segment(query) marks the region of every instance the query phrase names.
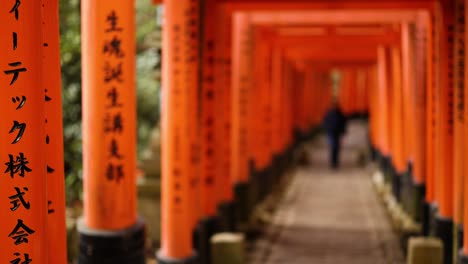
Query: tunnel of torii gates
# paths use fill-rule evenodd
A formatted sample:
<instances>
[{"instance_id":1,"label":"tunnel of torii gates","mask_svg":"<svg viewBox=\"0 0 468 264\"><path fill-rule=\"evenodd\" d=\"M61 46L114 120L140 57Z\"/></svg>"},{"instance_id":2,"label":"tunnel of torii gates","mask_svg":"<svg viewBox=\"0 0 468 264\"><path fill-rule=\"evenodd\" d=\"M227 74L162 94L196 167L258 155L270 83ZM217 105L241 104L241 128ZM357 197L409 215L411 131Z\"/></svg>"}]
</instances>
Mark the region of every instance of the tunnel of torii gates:
<instances>
[{"instance_id":1,"label":"tunnel of torii gates","mask_svg":"<svg viewBox=\"0 0 468 264\"><path fill-rule=\"evenodd\" d=\"M340 69L342 77L338 100L347 115L368 113L370 142L396 198L423 226L423 234L440 236L444 244L444 264L456 257L467 264L468 246L455 250L453 229L460 229L468 219L463 177L467 170L464 160L464 136L467 132L464 121L465 1L349 0L332 1L300 0L180 0L154 4L164 4L161 124L162 136L161 249L156 253L159 263L210 263L209 237L219 231L246 231L252 210L279 181L299 144L313 135L334 96L331 89L330 71ZM66 242L62 128L58 0L20 1L0 2L2 27L0 33L4 41L1 78L4 117L0 121L0 132L5 134L0 149L5 175L0 180L0 189L5 198L1 204L0 263L66 263ZM138 216L136 205L136 118L134 1L82 1L82 24L83 180L84 212L78 228L80 236L78 263L145 263L144 249L145 223Z\"/></svg>"}]
</instances>

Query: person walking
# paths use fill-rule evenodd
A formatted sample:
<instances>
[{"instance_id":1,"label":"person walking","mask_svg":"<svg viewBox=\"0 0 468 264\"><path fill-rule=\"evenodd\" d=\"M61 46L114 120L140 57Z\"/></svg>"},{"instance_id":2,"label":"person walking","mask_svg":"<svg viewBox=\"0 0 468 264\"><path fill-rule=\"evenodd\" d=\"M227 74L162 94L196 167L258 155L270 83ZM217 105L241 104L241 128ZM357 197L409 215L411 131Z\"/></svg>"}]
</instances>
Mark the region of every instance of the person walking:
<instances>
[{"instance_id":1,"label":"person walking","mask_svg":"<svg viewBox=\"0 0 468 264\"><path fill-rule=\"evenodd\" d=\"M323 123L323 127L327 135L328 142L330 151L330 167L336 170L339 166L339 156L341 145L341 138L346 132L346 118L340 108L338 103L334 102L330 109L327 112L324 118Z\"/></svg>"}]
</instances>

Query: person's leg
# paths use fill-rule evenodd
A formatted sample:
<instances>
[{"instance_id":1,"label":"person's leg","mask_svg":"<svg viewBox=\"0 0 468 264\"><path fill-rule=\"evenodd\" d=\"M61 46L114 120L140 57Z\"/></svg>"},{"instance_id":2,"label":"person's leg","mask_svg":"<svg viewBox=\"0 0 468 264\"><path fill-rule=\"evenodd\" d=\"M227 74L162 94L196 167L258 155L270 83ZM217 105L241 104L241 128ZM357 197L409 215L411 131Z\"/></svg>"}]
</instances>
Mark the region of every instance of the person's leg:
<instances>
[{"instance_id":1,"label":"person's leg","mask_svg":"<svg viewBox=\"0 0 468 264\"><path fill-rule=\"evenodd\" d=\"M335 155L335 168L338 168L339 167L340 159L340 154L341 146L339 138L336 142L335 151L336 152Z\"/></svg>"},{"instance_id":2,"label":"person's leg","mask_svg":"<svg viewBox=\"0 0 468 264\"><path fill-rule=\"evenodd\" d=\"M332 145L332 163L331 161L332 168L338 168L338 153L339 147L337 143L335 141Z\"/></svg>"}]
</instances>

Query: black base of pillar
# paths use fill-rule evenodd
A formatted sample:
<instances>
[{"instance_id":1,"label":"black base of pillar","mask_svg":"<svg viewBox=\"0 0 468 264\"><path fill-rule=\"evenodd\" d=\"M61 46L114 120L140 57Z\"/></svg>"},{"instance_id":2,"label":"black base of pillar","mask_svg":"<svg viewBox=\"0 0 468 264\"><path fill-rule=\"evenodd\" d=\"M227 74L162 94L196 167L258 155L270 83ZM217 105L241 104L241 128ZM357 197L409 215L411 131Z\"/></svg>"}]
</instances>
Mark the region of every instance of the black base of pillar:
<instances>
[{"instance_id":1,"label":"black base of pillar","mask_svg":"<svg viewBox=\"0 0 468 264\"><path fill-rule=\"evenodd\" d=\"M462 249L464 245L464 229L462 225L458 225L457 228L456 232L457 234L457 243L458 249Z\"/></svg>"},{"instance_id":2,"label":"black base of pillar","mask_svg":"<svg viewBox=\"0 0 468 264\"><path fill-rule=\"evenodd\" d=\"M219 222L219 217L209 217L203 219L199 222L194 235L195 248L198 254L198 259L200 263L207 264L211 264L211 243L210 241L212 236L218 232Z\"/></svg>"},{"instance_id":3,"label":"black base of pillar","mask_svg":"<svg viewBox=\"0 0 468 264\"><path fill-rule=\"evenodd\" d=\"M273 188L274 184L274 180L272 175L273 167L270 165L258 173L259 176L258 183L260 187L260 198L259 202L263 201L271 192Z\"/></svg>"},{"instance_id":4,"label":"black base of pillar","mask_svg":"<svg viewBox=\"0 0 468 264\"><path fill-rule=\"evenodd\" d=\"M408 170L407 172L403 173L399 176L400 178L400 191L401 203L403 210L409 214L410 216L413 211L413 192L412 194L413 188L413 182L411 172Z\"/></svg>"},{"instance_id":5,"label":"black base of pillar","mask_svg":"<svg viewBox=\"0 0 468 264\"><path fill-rule=\"evenodd\" d=\"M237 217L236 221L238 225L235 226L243 225L249 222L249 219L252 208L251 192L252 186L251 186L247 183L239 183L234 186L234 195L237 214Z\"/></svg>"},{"instance_id":6,"label":"black base of pillar","mask_svg":"<svg viewBox=\"0 0 468 264\"><path fill-rule=\"evenodd\" d=\"M125 230L119 231L104 231L91 229L85 226L83 220L80 220L78 224L79 240L79 247L78 264L146 264L145 251L145 227L143 221L139 221L133 226Z\"/></svg>"},{"instance_id":7,"label":"black base of pillar","mask_svg":"<svg viewBox=\"0 0 468 264\"><path fill-rule=\"evenodd\" d=\"M436 237L440 238L441 239L443 243L444 252L443 260L444 258L444 264L452 264L453 262L453 229L454 227L452 219L442 218L444 217L437 216L436 219L435 223L436 225L435 229L436 233Z\"/></svg>"},{"instance_id":8,"label":"black base of pillar","mask_svg":"<svg viewBox=\"0 0 468 264\"><path fill-rule=\"evenodd\" d=\"M219 229L220 231L229 232L235 232L236 230L236 209L235 202L223 202L225 203L221 203L218 207L219 221Z\"/></svg>"},{"instance_id":9,"label":"black base of pillar","mask_svg":"<svg viewBox=\"0 0 468 264\"><path fill-rule=\"evenodd\" d=\"M430 231L431 229L430 225L431 221L431 205L425 201L424 201L422 205L421 223L422 225L422 235L427 237L428 236L430 235Z\"/></svg>"},{"instance_id":10,"label":"black base of pillar","mask_svg":"<svg viewBox=\"0 0 468 264\"><path fill-rule=\"evenodd\" d=\"M390 182L391 184L390 175L391 175L390 171L389 162L389 158L380 153L379 155L378 162L380 168L382 172L384 177L384 181L389 184Z\"/></svg>"},{"instance_id":11,"label":"black base of pillar","mask_svg":"<svg viewBox=\"0 0 468 264\"><path fill-rule=\"evenodd\" d=\"M266 178L267 173L267 169L263 169L265 170L258 171L256 174L257 178L256 181L258 189L258 198L256 202L256 204L260 203L265 198L267 191L268 187L267 176Z\"/></svg>"},{"instance_id":12,"label":"black base of pillar","mask_svg":"<svg viewBox=\"0 0 468 264\"><path fill-rule=\"evenodd\" d=\"M253 208L258 202L261 198L260 197L261 182L260 179L261 175L258 175L261 173L256 169L255 162L250 160L249 165L249 175L248 190L249 208L249 214Z\"/></svg>"},{"instance_id":13,"label":"black base of pillar","mask_svg":"<svg viewBox=\"0 0 468 264\"><path fill-rule=\"evenodd\" d=\"M413 217L416 222L422 222L423 220L424 207L426 191L426 187L425 184L421 184L412 182L412 188L414 212Z\"/></svg>"},{"instance_id":14,"label":"black base of pillar","mask_svg":"<svg viewBox=\"0 0 468 264\"><path fill-rule=\"evenodd\" d=\"M380 157L380 153L376 147L371 143L369 143L369 145L370 157L371 161L376 161Z\"/></svg>"},{"instance_id":15,"label":"black base of pillar","mask_svg":"<svg viewBox=\"0 0 468 264\"><path fill-rule=\"evenodd\" d=\"M199 264L198 258L196 253L193 253L193 255L189 257L182 259L177 259L169 258L162 256L161 251L158 251L156 255L157 263L160 264Z\"/></svg>"},{"instance_id":16,"label":"black base of pillar","mask_svg":"<svg viewBox=\"0 0 468 264\"><path fill-rule=\"evenodd\" d=\"M392 175L391 173L392 179L392 192L396 200L400 203L402 202L401 190L402 184L402 176L397 173L393 168L392 171Z\"/></svg>"},{"instance_id":17,"label":"black base of pillar","mask_svg":"<svg viewBox=\"0 0 468 264\"><path fill-rule=\"evenodd\" d=\"M468 264L468 256L466 255L461 251L459 251L458 264Z\"/></svg>"},{"instance_id":18,"label":"black base of pillar","mask_svg":"<svg viewBox=\"0 0 468 264\"><path fill-rule=\"evenodd\" d=\"M281 154L277 154L273 156L273 162L271 168L271 175L273 183L273 186L277 184L279 182L284 171L283 158Z\"/></svg>"},{"instance_id":19,"label":"black base of pillar","mask_svg":"<svg viewBox=\"0 0 468 264\"><path fill-rule=\"evenodd\" d=\"M430 203L429 226L429 236L437 236L437 221L438 211L438 207L436 204L432 203L431 205Z\"/></svg>"}]
</instances>

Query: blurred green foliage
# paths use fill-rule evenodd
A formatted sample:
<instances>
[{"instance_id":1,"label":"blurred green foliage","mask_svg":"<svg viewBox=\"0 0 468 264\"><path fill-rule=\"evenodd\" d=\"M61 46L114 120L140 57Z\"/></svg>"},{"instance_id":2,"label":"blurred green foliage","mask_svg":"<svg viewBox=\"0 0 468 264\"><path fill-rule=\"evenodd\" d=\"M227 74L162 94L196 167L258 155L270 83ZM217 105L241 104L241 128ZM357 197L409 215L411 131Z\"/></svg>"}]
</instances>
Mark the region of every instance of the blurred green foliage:
<instances>
[{"instance_id":1,"label":"blurred green foliage","mask_svg":"<svg viewBox=\"0 0 468 264\"><path fill-rule=\"evenodd\" d=\"M80 11L80 0L60 0L60 20L62 78L64 133L66 186L67 204L72 203L81 199L82 187L82 146L81 123L81 44ZM152 6L149 0L136 0L137 58L137 72L138 134L138 154L142 153L148 140L151 130L157 123L159 119L159 83L155 77L160 64L160 59L157 45L160 33L156 21L156 8Z\"/></svg>"}]
</instances>

